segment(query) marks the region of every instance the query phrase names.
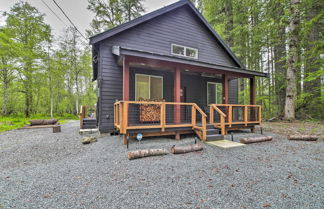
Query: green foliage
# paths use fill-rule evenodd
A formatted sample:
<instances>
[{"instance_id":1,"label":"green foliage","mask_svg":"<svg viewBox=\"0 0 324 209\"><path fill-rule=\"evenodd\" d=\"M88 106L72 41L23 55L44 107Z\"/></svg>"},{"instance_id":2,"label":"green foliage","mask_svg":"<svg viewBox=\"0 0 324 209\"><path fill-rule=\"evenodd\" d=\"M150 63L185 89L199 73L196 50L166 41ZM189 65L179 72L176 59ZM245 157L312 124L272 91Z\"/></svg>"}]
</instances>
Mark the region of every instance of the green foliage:
<instances>
[{"instance_id":1,"label":"green foliage","mask_svg":"<svg viewBox=\"0 0 324 209\"><path fill-rule=\"evenodd\" d=\"M227 43L248 69L269 73L270 79L260 78L257 79L257 103L263 106L263 118L280 117L283 115L283 108L285 105L285 92L287 87L286 80L288 45L287 47L289 20L291 17L289 9L291 1L285 0L279 0L275 1L269 0L264 1L238 0L201 0L201 7L204 15L214 28ZM323 19L324 9L320 0L301 0L298 8L301 12L300 20L301 24L298 30L299 41L298 44L300 57L296 65L298 69L297 73L298 94L296 105L296 111L299 119L312 118L324 119L324 93L323 89L324 83L323 59L324 50L323 32L324 24ZM245 104L249 103L249 83L240 79L239 92L239 103Z\"/></svg>"},{"instance_id":2,"label":"green foliage","mask_svg":"<svg viewBox=\"0 0 324 209\"><path fill-rule=\"evenodd\" d=\"M88 35L93 35L99 33L116 26L123 23L131 20L141 15L145 10L143 4L143 0L88 0L89 6L86 8L95 13L95 16L91 23L91 30L87 31Z\"/></svg>"},{"instance_id":3,"label":"green foliage","mask_svg":"<svg viewBox=\"0 0 324 209\"><path fill-rule=\"evenodd\" d=\"M7 131L23 127L24 126L29 124L29 120L36 119L50 119L51 117L47 115L41 114L35 114L28 118L25 118L22 114L18 114L13 116L7 117L1 117L0 120L0 132ZM69 114L66 114L62 115L55 115L54 119L58 119L60 124L64 124L65 123L69 120L78 120L78 117L74 115Z\"/></svg>"},{"instance_id":4,"label":"green foliage","mask_svg":"<svg viewBox=\"0 0 324 209\"><path fill-rule=\"evenodd\" d=\"M88 45L84 46L84 43L73 28L67 28L64 35L58 39L53 39L50 26L44 22L44 14L42 14L34 7L27 2L18 2L12 6L10 11L4 13L5 23L0 29L0 106L1 130L6 130L22 126L27 123L30 118L46 118L50 117L66 119L77 119L78 110L80 105L94 105L96 101L95 90L95 85L92 81L92 71L91 52Z\"/></svg>"}]
</instances>

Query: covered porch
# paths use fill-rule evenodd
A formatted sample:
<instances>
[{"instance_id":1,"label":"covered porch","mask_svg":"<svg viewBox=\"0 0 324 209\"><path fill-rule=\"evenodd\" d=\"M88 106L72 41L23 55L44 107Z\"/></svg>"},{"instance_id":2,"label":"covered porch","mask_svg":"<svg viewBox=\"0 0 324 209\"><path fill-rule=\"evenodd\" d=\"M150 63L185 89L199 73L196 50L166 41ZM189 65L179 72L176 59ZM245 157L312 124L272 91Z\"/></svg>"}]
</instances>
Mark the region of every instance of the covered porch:
<instances>
[{"instance_id":1,"label":"covered porch","mask_svg":"<svg viewBox=\"0 0 324 209\"><path fill-rule=\"evenodd\" d=\"M123 96L122 101L117 101L114 105L114 126L124 137L123 143L126 143L127 137L141 132L144 136L159 135L175 135L178 140L181 133L195 132L201 140L208 140L209 134L224 136L228 130L244 128L253 128L261 123L261 106L256 105L256 87L255 76L266 76L264 74L252 71L230 68L192 60L176 59L172 57L166 57L162 55L149 54L128 49L117 48L114 53L118 55L119 63L123 72ZM250 82L250 104L239 105L237 98L237 83L235 90L235 83L237 78L247 78ZM230 88L230 84L234 87Z\"/></svg>"}]
</instances>

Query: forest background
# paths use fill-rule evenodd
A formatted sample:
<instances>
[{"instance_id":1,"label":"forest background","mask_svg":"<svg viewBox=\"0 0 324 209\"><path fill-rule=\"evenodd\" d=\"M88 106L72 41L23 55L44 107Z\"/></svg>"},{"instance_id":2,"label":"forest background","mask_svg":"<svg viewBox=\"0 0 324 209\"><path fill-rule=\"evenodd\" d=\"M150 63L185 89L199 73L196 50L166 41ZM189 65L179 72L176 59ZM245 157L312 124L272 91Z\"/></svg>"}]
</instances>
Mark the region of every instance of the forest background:
<instances>
[{"instance_id":1,"label":"forest background","mask_svg":"<svg viewBox=\"0 0 324 209\"><path fill-rule=\"evenodd\" d=\"M29 118L43 118L54 117L64 119L76 119L81 105L93 106L96 102L96 83L92 81L92 69L91 48L88 43L88 37L106 30L133 19L145 13L143 0L89 0L87 9L95 14L93 19L87 31L80 31L70 20L62 36L54 36L51 27L44 20L45 15L27 1L23 1L13 4L10 10L1 14L6 20L0 28L0 131L16 128L26 124ZM269 78L257 78L257 103L263 106L263 118L268 119L272 118L290 120L324 120L324 42L323 38L324 24L323 16L324 12L322 1L317 0L193 0L193 2L208 21L226 42L238 57L248 69L269 73ZM249 94L248 79L239 79L239 104L248 104ZM56 15L58 19L69 18L64 12L67 8L62 8L62 13ZM61 7L54 1L57 7Z\"/></svg>"}]
</instances>

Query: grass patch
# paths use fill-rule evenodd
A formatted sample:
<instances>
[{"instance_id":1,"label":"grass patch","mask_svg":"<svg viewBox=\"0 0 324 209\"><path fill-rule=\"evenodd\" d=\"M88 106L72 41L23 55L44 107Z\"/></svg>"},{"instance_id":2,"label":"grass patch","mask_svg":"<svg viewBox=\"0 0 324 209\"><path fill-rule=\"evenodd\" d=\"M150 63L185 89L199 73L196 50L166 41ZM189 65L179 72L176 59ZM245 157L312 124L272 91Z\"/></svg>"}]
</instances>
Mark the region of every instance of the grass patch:
<instances>
[{"instance_id":1,"label":"grass patch","mask_svg":"<svg viewBox=\"0 0 324 209\"><path fill-rule=\"evenodd\" d=\"M28 124L29 124L29 120L34 119L50 119L50 117L48 116L42 115L36 114L38 115L34 115L29 118L26 118L19 115L15 116L4 117L0 117L0 132L8 131L11 130L15 129L20 128ZM55 119L58 119L60 124L64 124L68 122L70 120L77 120L79 119L78 116L67 114L66 115L60 116L54 116Z\"/></svg>"}]
</instances>

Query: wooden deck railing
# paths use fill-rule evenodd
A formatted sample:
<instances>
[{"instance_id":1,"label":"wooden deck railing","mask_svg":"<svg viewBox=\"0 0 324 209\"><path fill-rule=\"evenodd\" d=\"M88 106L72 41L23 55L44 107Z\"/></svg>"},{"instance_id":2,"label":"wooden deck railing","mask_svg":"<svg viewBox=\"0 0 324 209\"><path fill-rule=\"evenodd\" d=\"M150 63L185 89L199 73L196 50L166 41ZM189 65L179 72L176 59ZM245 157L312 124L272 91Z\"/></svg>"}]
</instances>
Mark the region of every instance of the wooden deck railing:
<instances>
[{"instance_id":1,"label":"wooden deck railing","mask_svg":"<svg viewBox=\"0 0 324 209\"><path fill-rule=\"evenodd\" d=\"M226 127L230 127L230 128L234 125L243 125L248 126L248 124L261 124L261 105L249 105L229 104L214 104L210 105L210 124L214 124L214 126L221 129L223 136L225 133L225 129ZM220 115L218 121L215 121L215 114L214 116L215 111Z\"/></svg>"},{"instance_id":2,"label":"wooden deck railing","mask_svg":"<svg viewBox=\"0 0 324 209\"><path fill-rule=\"evenodd\" d=\"M225 135L225 120L226 114L223 113L215 104L211 104L210 107L210 124L214 124L215 127L220 129L221 130L221 134L224 135ZM215 123L214 118L214 111L215 111L220 115L220 119L219 124L217 123Z\"/></svg>"},{"instance_id":3,"label":"wooden deck railing","mask_svg":"<svg viewBox=\"0 0 324 209\"><path fill-rule=\"evenodd\" d=\"M206 140L206 125L207 115L203 112L199 106L194 103L186 103L164 102L138 101L119 101L114 104L114 127L122 134L126 135L128 130L141 129L159 129L163 132L168 128L174 128L191 127L197 134L201 140Z\"/></svg>"}]
</instances>

